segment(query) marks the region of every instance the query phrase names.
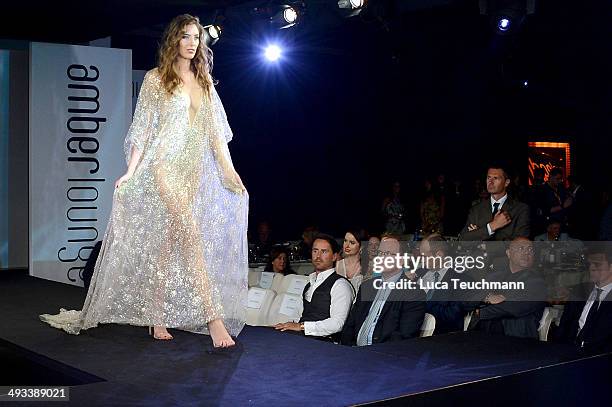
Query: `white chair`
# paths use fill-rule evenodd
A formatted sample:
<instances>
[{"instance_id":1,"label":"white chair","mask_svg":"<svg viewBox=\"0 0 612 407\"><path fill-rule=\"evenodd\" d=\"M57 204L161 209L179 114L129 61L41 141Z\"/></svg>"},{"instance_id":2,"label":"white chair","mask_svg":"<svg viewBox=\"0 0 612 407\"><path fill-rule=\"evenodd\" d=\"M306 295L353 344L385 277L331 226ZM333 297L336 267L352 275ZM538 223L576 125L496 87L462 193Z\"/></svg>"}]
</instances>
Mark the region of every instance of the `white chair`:
<instances>
[{"instance_id":1,"label":"white chair","mask_svg":"<svg viewBox=\"0 0 612 407\"><path fill-rule=\"evenodd\" d=\"M248 293L248 298L246 318L246 324L252 326L267 326L267 318L270 308L276 294L271 290L258 287L250 287Z\"/></svg>"},{"instance_id":2,"label":"white chair","mask_svg":"<svg viewBox=\"0 0 612 407\"><path fill-rule=\"evenodd\" d=\"M283 281L285 277L283 274L279 273L275 273L275 274L271 289L276 293L278 294L280 291L282 284Z\"/></svg>"},{"instance_id":3,"label":"white chair","mask_svg":"<svg viewBox=\"0 0 612 407\"><path fill-rule=\"evenodd\" d=\"M433 335L435 329L436 321L434 316L426 312L425 316L420 332L420 337L428 337Z\"/></svg>"},{"instance_id":4,"label":"white chair","mask_svg":"<svg viewBox=\"0 0 612 407\"><path fill-rule=\"evenodd\" d=\"M298 275L286 275L283 279L278 292L281 293L286 293L293 294L301 296L303 294L303 290L305 286L309 281L308 276Z\"/></svg>"},{"instance_id":5,"label":"white chair","mask_svg":"<svg viewBox=\"0 0 612 407\"><path fill-rule=\"evenodd\" d=\"M261 271L257 271L249 270L248 273L248 287L255 287L259 285L259 282L261 278Z\"/></svg>"},{"instance_id":6,"label":"white chair","mask_svg":"<svg viewBox=\"0 0 612 407\"><path fill-rule=\"evenodd\" d=\"M547 341L549 331L551 324L554 319L557 311L549 307L545 307L539 326L538 330L539 336L540 341Z\"/></svg>"},{"instance_id":7,"label":"white chair","mask_svg":"<svg viewBox=\"0 0 612 407\"><path fill-rule=\"evenodd\" d=\"M464 331L467 331L473 314L473 311L469 313L464 317Z\"/></svg>"},{"instance_id":8,"label":"white chair","mask_svg":"<svg viewBox=\"0 0 612 407\"><path fill-rule=\"evenodd\" d=\"M292 322L297 322L301 317L303 310L303 304L302 297L294 294L284 293L279 293L275 298L271 306L268 314L267 323L269 325L274 325L279 323Z\"/></svg>"}]
</instances>

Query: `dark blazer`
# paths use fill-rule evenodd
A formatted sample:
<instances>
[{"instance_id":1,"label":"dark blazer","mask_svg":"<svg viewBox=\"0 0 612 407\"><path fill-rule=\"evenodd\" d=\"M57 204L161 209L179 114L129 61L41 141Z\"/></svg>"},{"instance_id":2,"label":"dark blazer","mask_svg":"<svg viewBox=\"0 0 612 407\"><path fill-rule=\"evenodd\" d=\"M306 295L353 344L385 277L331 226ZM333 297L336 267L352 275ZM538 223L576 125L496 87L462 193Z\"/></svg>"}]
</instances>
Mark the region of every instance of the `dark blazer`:
<instances>
[{"instance_id":1,"label":"dark blazer","mask_svg":"<svg viewBox=\"0 0 612 407\"><path fill-rule=\"evenodd\" d=\"M413 289L397 289L392 291L384 305L373 333L372 342L377 343L400 340L418 336L425 314L425 292L418 288ZM367 317L376 293L374 286L374 279L370 279L363 282L360 287L354 304L350 312L341 334L341 343L345 345L356 345L358 333ZM408 280L406 276L402 275L399 280Z\"/></svg>"},{"instance_id":2,"label":"dark blazer","mask_svg":"<svg viewBox=\"0 0 612 407\"><path fill-rule=\"evenodd\" d=\"M512 220L511 223L500 229L490 236L486 224L492 221L492 212L490 199L485 200L478 203L471 208L465 225L459 236L459 240L470 241L499 241L512 240L517 237L521 236L528 237L530 233L530 211L528 205L512 198L510 195L500 209L509 213ZM467 231L470 224L478 225L478 229L471 231Z\"/></svg>"},{"instance_id":3,"label":"dark blazer","mask_svg":"<svg viewBox=\"0 0 612 407\"><path fill-rule=\"evenodd\" d=\"M506 300L499 304L488 304L480 308L478 318L469 325L473 326L477 322L477 329L494 333L498 333L508 336L525 337L537 339L539 325L546 303L547 290L544 279L535 272L528 269L512 274L508 269L491 273L487 281L525 282L525 290L502 290L497 293L504 295Z\"/></svg>"},{"instance_id":4,"label":"dark blazer","mask_svg":"<svg viewBox=\"0 0 612 407\"><path fill-rule=\"evenodd\" d=\"M592 315L593 320L585 324L581 339L584 343L577 343L576 339L578 334L579 324L579 320L587 300L594 287L593 283L586 283L574 287L571 291L569 301L565 304L564 309L559 327L556 331L554 337L554 341L569 343L575 343L584 350L589 353L606 352L612 351L612 291L606 298L602 299L599 309L596 314Z\"/></svg>"},{"instance_id":5,"label":"dark blazer","mask_svg":"<svg viewBox=\"0 0 612 407\"><path fill-rule=\"evenodd\" d=\"M426 312L433 315L436 320L434 335L452 332L463 331L464 327L464 317L468 311L465 306L468 299L466 293L460 289L454 290L452 279L457 279L461 281L473 281L466 273L459 273L452 269L448 269L441 282L447 282L449 290L435 290L430 299L426 303ZM416 271L419 278L423 277L428 271L424 269Z\"/></svg>"}]
</instances>

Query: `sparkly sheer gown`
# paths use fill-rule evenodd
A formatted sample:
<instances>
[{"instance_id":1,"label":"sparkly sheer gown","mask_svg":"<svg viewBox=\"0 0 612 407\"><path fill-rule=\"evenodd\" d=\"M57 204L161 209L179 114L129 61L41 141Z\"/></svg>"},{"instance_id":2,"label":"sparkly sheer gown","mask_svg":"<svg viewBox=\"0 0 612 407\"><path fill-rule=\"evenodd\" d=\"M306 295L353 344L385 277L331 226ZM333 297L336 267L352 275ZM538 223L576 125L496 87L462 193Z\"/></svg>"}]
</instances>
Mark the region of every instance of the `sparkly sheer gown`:
<instances>
[{"instance_id":1,"label":"sparkly sheer gown","mask_svg":"<svg viewBox=\"0 0 612 407\"><path fill-rule=\"evenodd\" d=\"M148 326L157 325L207 334L207 322L222 317L229 333L235 337L243 328L246 315L247 273L247 241L248 193L236 191L235 174L227 144L233 138L223 106L213 86L209 96L203 94L199 110L192 120L189 115L190 97L180 88L170 96L164 89L158 73L156 68L146 74L139 97L133 121L126 138L125 151L128 162L134 147L143 153L132 177L115 190L111 215L88 293L81 311L62 309L58 315L41 315L42 320L73 335L102 323L115 323Z\"/></svg>"}]
</instances>

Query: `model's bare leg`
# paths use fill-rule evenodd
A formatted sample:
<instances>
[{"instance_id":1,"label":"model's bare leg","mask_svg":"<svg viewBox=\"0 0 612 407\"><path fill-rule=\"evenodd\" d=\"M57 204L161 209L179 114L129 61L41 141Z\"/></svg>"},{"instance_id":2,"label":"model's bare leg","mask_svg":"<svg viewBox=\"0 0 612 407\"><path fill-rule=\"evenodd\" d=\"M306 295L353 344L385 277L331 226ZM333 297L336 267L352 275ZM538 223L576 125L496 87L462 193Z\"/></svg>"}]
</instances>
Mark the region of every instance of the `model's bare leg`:
<instances>
[{"instance_id":1,"label":"model's bare leg","mask_svg":"<svg viewBox=\"0 0 612 407\"><path fill-rule=\"evenodd\" d=\"M156 170L156 180L161 198L166 206L167 212L171 220L172 241L180 241L184 253L190 253L189 267L194 275L194 281L199 282L199 290L207 315L210 319L208 326L214 347L229 347L235 344L226 329L222 319L223 314L220 301L214 288L210 283L204 258L204 251L198 226L192 214L194 194L189 188L180 189L168 182L169 178L168 170L161 166Z\"/></svg>"}]
</instances>

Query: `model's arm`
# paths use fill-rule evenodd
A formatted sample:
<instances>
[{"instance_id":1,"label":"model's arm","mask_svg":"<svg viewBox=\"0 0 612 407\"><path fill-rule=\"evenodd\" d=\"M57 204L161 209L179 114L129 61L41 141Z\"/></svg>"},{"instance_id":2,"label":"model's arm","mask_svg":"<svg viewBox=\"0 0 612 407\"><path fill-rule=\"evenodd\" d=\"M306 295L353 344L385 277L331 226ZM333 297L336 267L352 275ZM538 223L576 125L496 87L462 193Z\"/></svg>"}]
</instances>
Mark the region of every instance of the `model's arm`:
<instances>
[{"instance_id":1,"label":"model's arm","mask_svg":"<svg viewBox=\"0 0 612 407\"><path fill-rule=\"evenodd\" d=\"M142 83L132 123L125 140L124 149L128 166L127 172L116 181L115 187L119 187L124 182L130 179L134 173L142 157L142 154L151 135L156 127L159 114L159 106L158 101L161 91L159 79L155 71L148 71Z\"/></svg>"},{"instance_id":2,"label":"model's arm","mask_svg":"<svg viewBox=\"0 0 612 407\"><path fill-rule=\"evenodd\" d=\"M224 186L228 189L236 193L242 193L246 190L238 174L233 165L228 147L228 143L232 138L232 132L227 120L226 112L214 87L211 87L210 96L212 120L209 124L210 142L211 148L221 174L221 179Z\"/></svg>"}]
</instances>

